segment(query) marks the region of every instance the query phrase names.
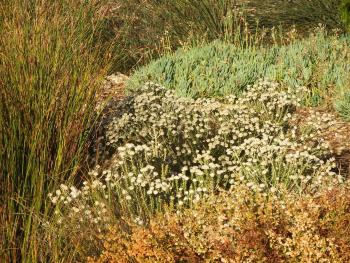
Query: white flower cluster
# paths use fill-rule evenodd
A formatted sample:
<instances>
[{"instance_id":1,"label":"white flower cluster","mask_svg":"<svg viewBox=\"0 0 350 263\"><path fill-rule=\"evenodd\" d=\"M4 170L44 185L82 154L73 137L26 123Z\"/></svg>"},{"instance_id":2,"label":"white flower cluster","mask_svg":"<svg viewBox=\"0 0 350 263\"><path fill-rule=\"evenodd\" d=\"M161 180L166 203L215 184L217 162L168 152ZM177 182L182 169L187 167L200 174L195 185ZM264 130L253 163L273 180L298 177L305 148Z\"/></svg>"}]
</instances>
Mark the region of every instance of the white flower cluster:
<instances>
[{"instance_id":1,"label":"white flower cluster","mask_svg":"<svg viewBox=\"0 0 350 263\"><path fill-rule=\"evenodd\" d=\"M57 223L62 224L64 220L67 221L67 215L69 219L73 221L77 221L76 227L78 227L82 224L94 224L100 226L107 226L110 219L108 208L108 195L105 193L106 185L102 184L100 180L93 180L90 182L84 181L80 190L73 186L68 187L67 185L61 184L59 188L54 193L50 193L49 197L52 203L56 205L55 214L57 218ZM93 176L97 176L96 171L92 171L90 175Z\"/></svg>"},{"instance_id":2,"label":"white flower cluster","mask_svg":"<svg viewBox=\"0 0 350 263\"><path fill-rule=\"evenodd\" d=\"M339 178L332 172L334 161L327 157L327 145L321 141L308 142L313 138L310 134L300 135L299 128L288 124L295 109L299 104L298 89L287 90L275 83L260 80L256 85L251 86L238 98L234 96L219 99L209 98L192 99L177 97L174 92L149 82L133 97L128 110L122 116L113 120L110 124L107 135L109 146L115 148L116 152L108 169L96 172L94 179L99 181L98 187L101 191L101 196L107 195L117 203L118 208L141 218L153 212L161 210L166 205L191 205L217 189L229 189L243 183L255 191L275 192L279 184L283 184L292 191L302 192L315 190L326 182L338 182Z\"/></svg>"}]
</instances>

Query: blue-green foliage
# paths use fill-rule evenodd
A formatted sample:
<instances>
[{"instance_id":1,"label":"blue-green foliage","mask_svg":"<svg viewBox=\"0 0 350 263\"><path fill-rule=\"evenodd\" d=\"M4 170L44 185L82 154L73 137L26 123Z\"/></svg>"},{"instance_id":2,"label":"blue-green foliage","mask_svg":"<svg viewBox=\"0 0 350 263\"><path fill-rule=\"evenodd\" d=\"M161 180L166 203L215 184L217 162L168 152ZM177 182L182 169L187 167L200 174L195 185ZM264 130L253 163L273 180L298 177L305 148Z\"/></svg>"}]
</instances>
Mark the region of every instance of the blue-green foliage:
<instances>
[{"instance_id":1,"label":"blue-green foliage","mask_svg":"<svg viewBox=\"0 0 350 263\"><path fill-rule=\"evenodd\" d=\"M335 97L338 103L344 105L344 96L337 96L349 89L350 57L350 37L332 37L320 32L302 41L296 41L287 46L277 46L254 48L242 48L219 41L201 47L189 49L183 49L163 57L136 71L129 83L129 89L134 90L146 81L152 81L163 85L168 88L176 90L180 95L193 97L212 96L222 96L230 94L240 94L248 84L252 84L260 78L266 78L278 81L290 87L301 85L308 87L309 92L305 96L305 104L314 106L318 105L331 95ZM350 97L348 100L345 104L350 105Z\"/></svg>"}]
</instances>

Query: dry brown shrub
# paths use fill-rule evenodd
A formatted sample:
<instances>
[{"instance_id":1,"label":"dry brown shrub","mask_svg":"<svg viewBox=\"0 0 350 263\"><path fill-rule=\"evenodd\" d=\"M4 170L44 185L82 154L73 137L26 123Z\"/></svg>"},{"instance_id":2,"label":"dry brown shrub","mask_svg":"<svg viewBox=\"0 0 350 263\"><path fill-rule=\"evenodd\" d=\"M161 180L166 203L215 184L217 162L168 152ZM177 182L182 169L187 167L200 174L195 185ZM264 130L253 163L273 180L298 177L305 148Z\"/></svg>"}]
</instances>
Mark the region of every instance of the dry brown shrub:
<instances>
[{"instance_id":1,"label":"dry brown shrub","mask_svg":"<svg viewBox=\"0 0 350 263\"><path fill-rule=\"evenodd\" d=\"M129 236L116 228L112 229L108 235L101 237L105 240L104 251L98 260L89 262L237 262L350 262L350 238L348 234L350 229L350 188L344 187L321 191L318 195L298 197L290 194L271 194L267 197L260 193L255 193L247 187L241 187L231 193L222 193L198 204L180 213L170 212L155 216L148 227L131 226L132 232Z\"/></svg>"}]
</instances>

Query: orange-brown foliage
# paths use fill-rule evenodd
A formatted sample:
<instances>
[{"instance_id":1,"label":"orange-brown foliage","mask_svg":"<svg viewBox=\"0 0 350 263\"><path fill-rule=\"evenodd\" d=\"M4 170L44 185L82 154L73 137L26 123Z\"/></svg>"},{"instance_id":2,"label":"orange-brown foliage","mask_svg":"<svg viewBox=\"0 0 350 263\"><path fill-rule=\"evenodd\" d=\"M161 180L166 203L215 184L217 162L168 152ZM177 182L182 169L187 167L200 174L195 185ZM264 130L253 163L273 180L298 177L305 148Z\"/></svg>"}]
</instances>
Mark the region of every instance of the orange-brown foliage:
<instances>
[{"instance_id":1,"label":"orange-brown foliage","mask_svg":"<svg viewBox=\"0 0 350 263\"><path fill-rule=\"evenodd\" d=\"M98 263L109 262L350 262L350 207L350 192L347 187L324 191L316 196L295 197L288 194L281 197L274 196L267 198L262 193L255 193L245 187L229 194L221 194L210 199L180 213L168 212L162 215L155 216L148 227L131 226L131 234L127 235L117 227L112 228L108 235L102 237L104 241L104 250L99 258L89 261Z\"/></svg>"}]
</instances>

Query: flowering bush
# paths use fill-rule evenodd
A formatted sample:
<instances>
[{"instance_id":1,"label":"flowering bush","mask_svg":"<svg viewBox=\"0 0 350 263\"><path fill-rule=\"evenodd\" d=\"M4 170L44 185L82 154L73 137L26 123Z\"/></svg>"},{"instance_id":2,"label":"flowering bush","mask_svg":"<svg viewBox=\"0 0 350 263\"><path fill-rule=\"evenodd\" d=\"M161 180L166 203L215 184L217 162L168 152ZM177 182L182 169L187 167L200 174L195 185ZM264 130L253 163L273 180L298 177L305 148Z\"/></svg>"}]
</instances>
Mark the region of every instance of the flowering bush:
<instances>
[{"instance_id":1,"label":"flowering bush","mask_svg":"<svg viewBox=\"0 0 350 263\"><path fill-rule=\"evenodd\" d=\"M322 187L337 183L342 179L333 172L334 164L333 159L329 157L327 145L322 139L313 137L320 127L318 123L310 121L302 130L290 124L294 110L298 105L298 93L304 88L289 90L269 81L260 81L251 87L239 98L232 96L220 99L191 99L177 97L174 92L157 85L149 83L127 101L125 106L126 112L120 117L114 119L108 126L107 143L115 152L107 167L97 167L91 174L93 179L85 182L80 190L71 187L71 192L65 184L54 194L50 195L51 200L57 204L57 214L63 216L69 214L71 218L79 218L79 221L87 221L101 228L113 219L113 215L131 216L139 224L146 223L150 215L163 210L168 206L179 208L190 206L211 194L223 189L229 190L243 184L254 191L261 192L265 195L279 191L279 185L284 185L288 190L298 194L311 193ZM332 120L326 119L329 126Z\"/></svg>"}]
</instances>

